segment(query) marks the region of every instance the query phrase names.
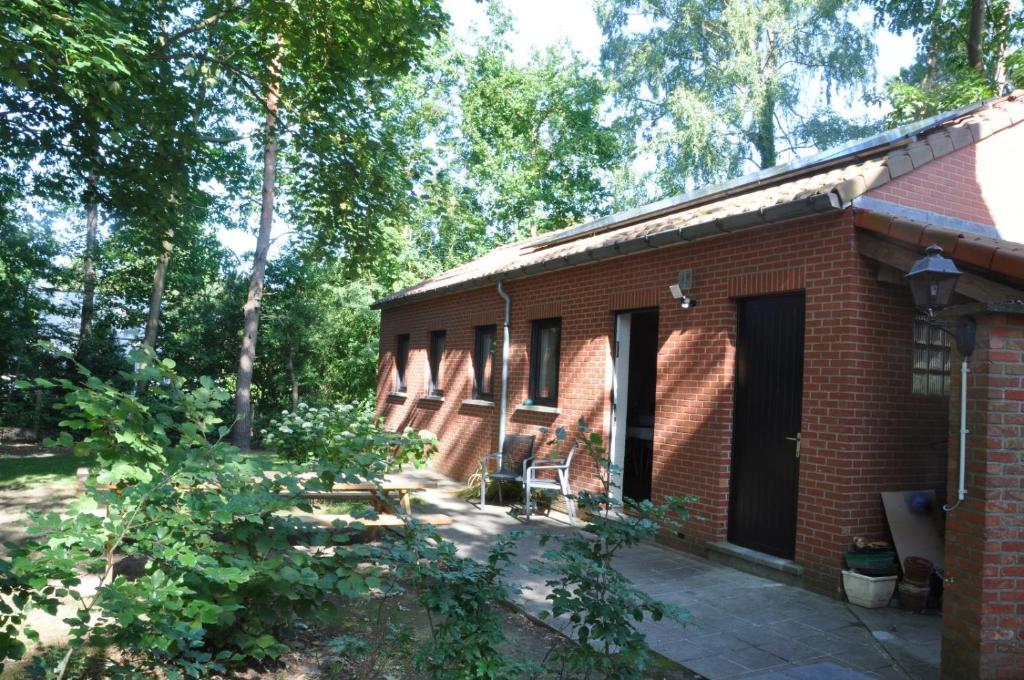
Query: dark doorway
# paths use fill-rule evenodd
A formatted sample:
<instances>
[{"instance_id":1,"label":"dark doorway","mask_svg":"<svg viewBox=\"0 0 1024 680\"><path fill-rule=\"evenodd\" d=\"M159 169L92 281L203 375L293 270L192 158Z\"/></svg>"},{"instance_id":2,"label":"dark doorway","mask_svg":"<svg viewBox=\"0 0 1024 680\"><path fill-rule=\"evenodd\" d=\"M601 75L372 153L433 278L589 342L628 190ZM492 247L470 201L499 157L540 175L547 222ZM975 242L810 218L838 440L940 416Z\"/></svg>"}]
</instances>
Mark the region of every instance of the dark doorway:
<instances>
[{"instance_id":1,"label":"dark doorway","mask_svg":"<svg viewBox=\"0 0 1024 680\"><path fill-rule=\"evenodd\" d=\"M740 299L738 307L734 424L728 537L731 543L788 559L794 558L803 376L804 328L804 294Z\"/></svg>"},{"instance_id":2,"label":"dark doorway","mask_svg":"<svg viewBox=\"0 0 1024 680\"><path fill-rule=\"evenodd\" d=\"M654 429L658 342L658 310L631 312L628 366L629 373L626 400L626 415L623 466L623 495L638 500L647 500L651 499L654 441Z\"/></svg>"}]
</instances>

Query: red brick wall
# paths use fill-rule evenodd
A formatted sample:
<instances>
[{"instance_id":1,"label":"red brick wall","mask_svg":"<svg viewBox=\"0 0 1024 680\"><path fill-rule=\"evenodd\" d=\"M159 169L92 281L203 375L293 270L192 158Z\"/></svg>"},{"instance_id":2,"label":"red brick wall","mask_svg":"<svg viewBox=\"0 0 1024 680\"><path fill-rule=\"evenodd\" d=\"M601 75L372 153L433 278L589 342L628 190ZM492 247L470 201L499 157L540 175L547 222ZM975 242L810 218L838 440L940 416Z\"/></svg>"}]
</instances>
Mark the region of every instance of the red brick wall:
<instances>
[{"instance_id":1,"label":"red brick wall","mask_svg":"<svg viewBox=\"0 0 1024 680\"><path fill-rule=\"evenodd\" d=\"M506 287L513 300L508 433L538 434L539 426L573 426L581 416L606 436L609 423L611 348L615 310L657 306L660 313L654 472L654 496L694 494L701 498L685 531L690 543L725 540L728 515L736 297L804 290L806 297L805 368L796 561L804 566L810 586L835 593L842 551L855 534L884 535L878 491L911 486L942 487L946 400L910 398L912 317L907 290L876 283L873 267L856 253L852 220L848 213L758 229L509 282ZM466 406L460 402L470 397L469 365L474 323L501 323L503 303L493 287L383 310L379 408L391 427L410 425L434 430L442 437L442 452L435 464L441 471L464 479L476 469L478 457L496 446L497 407ZM558 416L513 410L527 398L530 319L562 317L562 350ZM425 386L427 336L433 329L448 329L444 403L419 400ZM390 399L395 335L410 332L409 396ZM696 308L682 311L667 290L682 268L693 268ZM576 487L595 486L595 467L581 459L572 474Z\"/></svg>"},{"instance_id":2,"label":"red brick wall","mask_svg":"<svg viewBox=\"0 0 1024 680\"><path fill-rule=\"evenodd\" d=\"M1018 242L1024 242L1024 224L1019 218L1020 159L1024 153L1024 124L1017 124L987 138L942 157L869 193L871 197L887 200L927 211L936 212L979 223L1000 226L1001 237Z\"/></svg>"},{"instance_id":3,"label":"red brick wall","mask_svg":"<svg viewBox=\"0 0 1024 680\"><path fill-rule=\"evenodd\" d=\"M942 661L942 676L951 680L963 678L1024 678L1024 316L978 315L977 347L970 361L967 407L967 496L959 508L948 513L945 564L946 587L944 593ZM949 490L954 497L958 482L958 422L951 423L949 455ZM959 413L959 375L954 373L953 413Z\"/></svg>"}]
</instances>

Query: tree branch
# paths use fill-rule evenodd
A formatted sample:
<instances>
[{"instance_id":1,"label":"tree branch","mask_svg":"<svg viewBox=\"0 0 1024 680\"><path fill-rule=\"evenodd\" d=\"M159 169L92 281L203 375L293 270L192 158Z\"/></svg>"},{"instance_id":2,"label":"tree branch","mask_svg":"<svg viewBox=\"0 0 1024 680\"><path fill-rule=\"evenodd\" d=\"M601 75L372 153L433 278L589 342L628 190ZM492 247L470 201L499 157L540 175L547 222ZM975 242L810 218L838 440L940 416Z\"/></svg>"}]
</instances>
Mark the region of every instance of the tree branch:
<instances>
[{"instance_id":1,"label":"tree branch","mask_svg":"<svg viewBox=\"0 0 1024 680\"><path fill-rule=\"evenodd\" d=\"M161 42L160 46L150 54L157 55L166 50L171 46L181 40L190 35L203 30L232 14L247 7L250 3L242 3L230 7L220 12L215 13L198 21L194 24L173 34Z\"/></svg>"}]
</instances>

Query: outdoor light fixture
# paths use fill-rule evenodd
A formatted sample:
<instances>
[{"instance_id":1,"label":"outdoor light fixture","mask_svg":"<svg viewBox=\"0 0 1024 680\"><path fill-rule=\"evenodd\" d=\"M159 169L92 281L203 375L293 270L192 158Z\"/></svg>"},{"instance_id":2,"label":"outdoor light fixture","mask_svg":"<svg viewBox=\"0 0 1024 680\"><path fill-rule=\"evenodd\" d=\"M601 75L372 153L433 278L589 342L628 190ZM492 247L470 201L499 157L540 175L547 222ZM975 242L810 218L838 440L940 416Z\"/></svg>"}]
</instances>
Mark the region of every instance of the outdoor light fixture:
<instances>
[{"instance_id":1,"label":"outdoor light fixture","mask_svg":"<svg viewBox=\"0 0 1024 680\"><path fill-rule=\"evenodd\" d=\"M952 260L944 256L941 246L933 244L927 247L925 256L915 262L904 278L908 281L916 308L924 315L927 325L938 329L956 339L959 352L965 358L970 356L974 349L975 323L973 318L965 315L953 321L940 321L935 319L935 314L949 305L958 279L961 274Z\"/></svg>"},{"instance_id":2,"label":"outdoor light fixture","mask_svg":"<svg viewBox=\"0 0 1024 680\"><path fill-rule=\"evenodd\" d=\"M969 432L967 425L967 403L968 360L974 350L976 327L975 319L969 315L963 315L954 320L935 320L935 312L943 309L949 305L958 279L961 274L953 261L943 255L941 247L933 244L927 247L925 256L914 263L905 277L909 283L916 308L923 314L926 325L939 330L955 339L961 358L959 456L959 483L956 503L944 505L943 509L947 512L957 509L966 497L966 437Z\"/></svg>"},{"instance_id":3,"label":"outdoor light fixture","mask_svg":"<svg viewBox=\"0 0 1024 680\"><path fill-rule=\"evenodd\" d=\"M696 306L697 301L686 293L693 285L693 269L683 269L678 272L677 277L677 282L669 286L670 293L674 299L679 301L681 309L690 309Z\"/></svg>"},{"instance_id":4,"label":"outdoor light fixture","mask_svg":"<svg viewBox=\"0 0 1024 680\"><path fill-rule=\"evenodd\" d=\"M914 263L910 271L905 277L909 282L916 307L926 312L929 317L949 304L960 273L953 261L945 257L940 246L933 244L926 249L926 255Z\"/></svg>"},{"instance_id":5,"label":"outdoor light fixture","mask_svg":"<svg viewBox=\"0 0 1024 680\"><path fill-rule=\"evenodd\" d=\"M697 300L683 293L678 284L674 284L670 285L670 292L673 298L679 302L682 309L691 309L697 305Z\"/></svg>"}]
</instances>

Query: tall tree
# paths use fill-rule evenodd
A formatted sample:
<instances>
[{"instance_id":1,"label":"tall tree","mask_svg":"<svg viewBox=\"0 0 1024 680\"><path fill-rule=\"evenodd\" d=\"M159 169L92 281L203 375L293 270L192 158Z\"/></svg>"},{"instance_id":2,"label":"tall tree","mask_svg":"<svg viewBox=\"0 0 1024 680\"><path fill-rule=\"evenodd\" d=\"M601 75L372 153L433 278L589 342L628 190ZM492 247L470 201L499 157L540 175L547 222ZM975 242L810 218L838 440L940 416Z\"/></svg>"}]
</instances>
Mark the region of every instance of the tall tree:
<instances>
[{"instance_id":1,"label":"tall tree","mask_svg":"<svg viewBox=\"0 0 1024 680\"><path fill-rule=\"evenodd\" d=\"M563 44L529 56L523 63L516 60L511 47L512 22L499 3L490 3L490 32L458 44L452 37L436 44L426 65L398 91L399 103L393 108L414 110L411 118L420 126L422 157L412 165L416 194L404 223L409 226L392 243L410 242L421 255L421 261L436 269L453 266L479 255L496 244L571 225L607 211L614 201L612 177L628 161L630 146L620 126L607 121L604 109L607 92L604 81L582 59Z\"/></svg>"},{"instance_id":2,"label":"tall tree","mask_svg":"<svg viewBox=\"0 0 1024 680\"><path fill-rule=\"evenodd\" d=\"M895 124L917 119L962 106L1024 86L1024 6L1013 0L920 0L909 3L892 0L872 0L877 23L897 33L909 33L917 39L917 57L914 63L886 85L886 95L893 109L889 119Z\"/></svg>"},{"instance_id":3,"label":"tall tree","mask_svg":"<svg viewBox=\"0 0 1024 680\"><path fill-rule=\"evenodd\" d=\"M873 79L875 50L870 32L852 19L858 3L835 0L756 0L749 2L678 0L651 3L647 0L599 0L597 7L598 22L603 32L602 62L614 86L615 103L630 117L641 138L657 158L657 193L677 193L697 184L721 180L750 169L765 168L809 150L820 149L861 134L871 127L866 121L851 121L835 113L834 98L844 95L849 101L868 90Z\"/></svg>"},{"instance_id":4,"label":"tall tree","mask_svg":"<svg viewBox=\"0 0 1024 680\"><path fill-rule=\"evenodd\" d=\"M91 335L95 290L95 263L97 254L99 210L103 199L103 154L115 142L119 120L134 110L130 104L131 76L145 73L139 64L144 54L143 43L133 32L129 15L121 5L93 0L70 3L53 0L15 0L0 7L0 66L0 136L16 140L23 154L31 154L41 167L38 185L50 198L72 205L80 198L85 220L85 246L82 253L82 295L78 353L85 360Z\"/></svg>"},{"instance_id":5,"label":"tall tree","mask_svg":"<svg viewBox=\"0 0 1024 680\"><path fill-rule=\"evenodd\" d=\"M262 121L263 191L258 235L245 310L244 328L236 386L234 442L247 449L251 438L252 390L267 254L271 242L277 186L279 145L293 140L299 153L315 159L325 149L344 149L350 141L342 136L361 115L364 105L410 67L431 37L442 31L447 22L438 0L380 0L371 4L332 0L255 0L243 3L232 0L211 0L201 3L195 19L177 30L161 49L167 59L208 67L224 80L245 110ZM326 214L315 226L329 229ZM300 191L294 196L297 206L305 198ZM339 176L336 181L351 184L349 177ZM357 198L349 193L344 198L350 202ZM307 133L313 127L320 133Z\"/></svg>"}]
</instances>

